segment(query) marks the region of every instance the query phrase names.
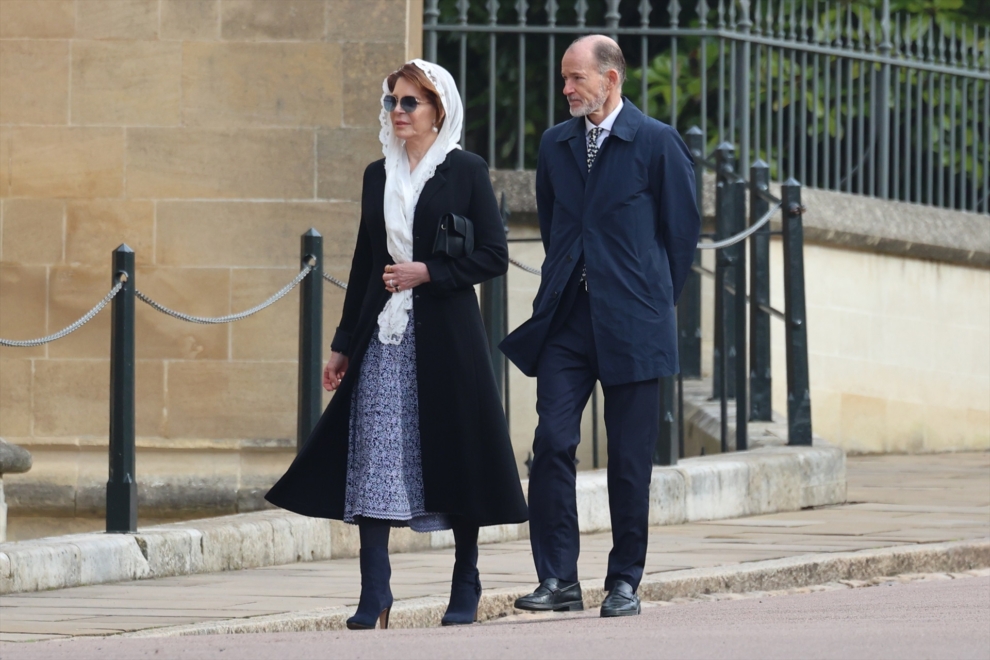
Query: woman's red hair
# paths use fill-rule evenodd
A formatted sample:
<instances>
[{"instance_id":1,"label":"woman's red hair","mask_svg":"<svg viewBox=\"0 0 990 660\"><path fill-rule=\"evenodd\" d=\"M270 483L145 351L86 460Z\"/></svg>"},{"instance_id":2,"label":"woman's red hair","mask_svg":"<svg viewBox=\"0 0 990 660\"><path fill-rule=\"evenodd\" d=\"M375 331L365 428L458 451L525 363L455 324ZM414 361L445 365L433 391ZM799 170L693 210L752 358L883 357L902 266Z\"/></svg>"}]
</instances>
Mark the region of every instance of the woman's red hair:
<instances>
[{"instance_id":1,"label":"woman's red hair","mask_svg":"<svg viewBox=\"0 0 990 660\"><path fill-rule=\"evenodd\" d=\"M395 84L399 78L403 78L421 89L428 102L435 108L437 116L436 125L438 129L442 127L445 119L445 112L438 91L423 71L413 63L407 63L387 77L387 85L390 92L394 91Z\"/></svg>"}]
</instances>

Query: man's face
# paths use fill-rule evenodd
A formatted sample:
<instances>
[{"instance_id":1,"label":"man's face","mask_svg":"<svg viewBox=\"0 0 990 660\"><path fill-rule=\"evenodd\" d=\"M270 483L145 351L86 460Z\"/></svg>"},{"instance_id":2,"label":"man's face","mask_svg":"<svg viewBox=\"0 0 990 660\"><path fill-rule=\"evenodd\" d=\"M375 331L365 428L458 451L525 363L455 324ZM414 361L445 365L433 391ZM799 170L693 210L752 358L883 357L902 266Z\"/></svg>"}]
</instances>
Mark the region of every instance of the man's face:
<instances>
[{"instance_id":1,"label":"man's face","mask_svg":"<svg viewBox=\"0 0 990 660\"><path fill-rule=\"evenodd\" d=\"M563 93L567 98L571 115L575 117L583 117L595 112L604 105L610 91L607 78L599 73L597 63L590 48L579 44L570 48L566 51L562 60L561 70L564 83Z\"/></svg>"}]
</instances>

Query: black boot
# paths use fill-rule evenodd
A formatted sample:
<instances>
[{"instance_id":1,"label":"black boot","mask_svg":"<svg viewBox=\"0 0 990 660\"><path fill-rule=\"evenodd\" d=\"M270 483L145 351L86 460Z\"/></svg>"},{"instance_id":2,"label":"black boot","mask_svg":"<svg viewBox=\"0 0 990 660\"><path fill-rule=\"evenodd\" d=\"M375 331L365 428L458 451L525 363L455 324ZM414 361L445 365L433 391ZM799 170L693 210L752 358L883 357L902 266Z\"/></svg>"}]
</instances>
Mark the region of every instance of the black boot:
<instances>
[{"instance_id":1,"label":"black boot","mask_svg":"<svg viewBox=\"0 0 990 660\"><path fill-rule=\"evenodd\" d=\"M452 578L450 601L446 612L441 622L443 626L472 624L477 620L477 612L482 590L479 572L477 568L478 550L477 542L478 534L478 527L474 525L455 524L454 529L456 547L455 552L455 563Z\"/></svg>"},{"instance_id":2,"label":"black boot","mask_svg":"<svg viewBox=\"0 0 990 660\"><path fill-rule=\"evenodd\" d=\"M361 574L361 594L357 612L346 621L347 628L353 630L374 629L377 621L382 629L387 629L389 616L393 601L390 585L391 571L387 546L389 531L388 525L379 521L362 521L360 525L361 531L360 566Z\"/></svg>"},{"instance_id":3,"label":"black boot","mask_svg":"<svg viewBox=\"0 0 990 660\"><path fill-rule=\"evenodd\" d=\"M389 584L391 572L387 548L374 547L376 548L360 549L361 587L361 594L357 612L345 623L351 630L374 629L377 621L382 629L387 629L389 615L393 600Z\"/></svg>"}]
</instances>

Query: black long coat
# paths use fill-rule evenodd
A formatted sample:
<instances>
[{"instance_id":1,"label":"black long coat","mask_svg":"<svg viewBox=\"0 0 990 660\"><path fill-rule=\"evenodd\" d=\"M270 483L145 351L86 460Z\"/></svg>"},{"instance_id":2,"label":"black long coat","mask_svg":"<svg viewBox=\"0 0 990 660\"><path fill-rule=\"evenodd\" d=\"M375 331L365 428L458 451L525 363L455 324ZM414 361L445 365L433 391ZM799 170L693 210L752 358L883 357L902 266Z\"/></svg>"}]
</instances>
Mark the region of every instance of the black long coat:
<instances>
[{"instance_id":1,"label":"black long coat","mask_svg":"<svg viewBox=\"0 0 990 660\"><path fill-rule=\"evenodd\" d=\"M525 522L528 513L489 356L489 350L473 285L506 273L508 252L502 223L485 162L474 154L454 149L423 188L414 215L413 261L426 262L432 281L416 288L413 294L420 429L425 503L426 511L461 515L481 526ZM384 159L367 167L363 182L362 215L342 316L331 347L351 358L347 373L308 440L284 476L267 492L266 499L275 505L308 516L342 520L344 510L351 399L364 356L388 296L381 279L386 265L394 263L387 250L383 205L385 182ZM433 257L432 248L441 215L450 212L465 216L474 223L475 249L471 256L455 260Z\"/></svg>"}]
</instances>

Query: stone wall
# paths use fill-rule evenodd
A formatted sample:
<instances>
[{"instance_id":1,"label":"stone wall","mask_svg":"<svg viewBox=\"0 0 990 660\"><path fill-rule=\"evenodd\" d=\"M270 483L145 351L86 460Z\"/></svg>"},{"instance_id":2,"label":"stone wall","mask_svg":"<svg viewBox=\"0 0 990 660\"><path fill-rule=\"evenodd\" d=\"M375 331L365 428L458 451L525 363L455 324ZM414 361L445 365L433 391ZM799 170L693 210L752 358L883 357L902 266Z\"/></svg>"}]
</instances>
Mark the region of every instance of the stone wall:
<instances>
[{"instance_id":1,"label":"stone wall","mask_svg":"<svg viewBox=\"0 0 990 660\"><path fill-rule=\"evenodd\" d=\"M384 75L421 51L422 0L0 0L0 337L29 339L57 331L83 314L110 289L110 252L124 241L137 252L137 288L172 308L198 315L222 315L242 310L267 298L298 272L300 233L313 226L325 236L326 271L346 279L358 219L361 178L365 165L381 155L377 137L380 84ZM157 491L165 508L182 498L210 508L251 507L294 454L298 307L294 294L264 312L233 325L193 325L171 319L140 303L137 312L138 469L145 499ZM69 512L100 509L107 468L109 314L104 312L72 336L39 348L0 348L0 435L33 451L36 471L7 483L12 510L23 504ZM326 286L326 351L340 312L341 291Z\"/></svg>"},{"instance_id":2,"label":"stone wall","mask_svg":"<svg viewBox=\"0 0 990 660\"><path fill-rule=\"evenodd\" d=\"M990 270L812 244L805 249L813 425L816 433L851 452L901 452L990 450ZM775 410L786 411L786 373L782 323L772 322L772 350ZM782 280L777 276L772 283L772 305L784 308ZM771 267L776 275L782 270L782 252L779 240L772 245Z\"/></svg>"},{"instance_id":3,"label":"stone wall","mask_svg":"<svg viewBox=\"0 0 990 660\"><path fill-rule=\"evenodd\" d=\"M851 453L900 453L990 450L990 269L853 249L824 242L809 242L804 246L812 417L814 432ZM783 322L771 319L772 409L787 414L786 363ZM703 374L710 375L713 340L713 283L703 280ZM782 243L776 239L771 242L771 306L784 310ZM704 254L706 267L714 268L714 257Z\"/></svg>"}]
</instances>

